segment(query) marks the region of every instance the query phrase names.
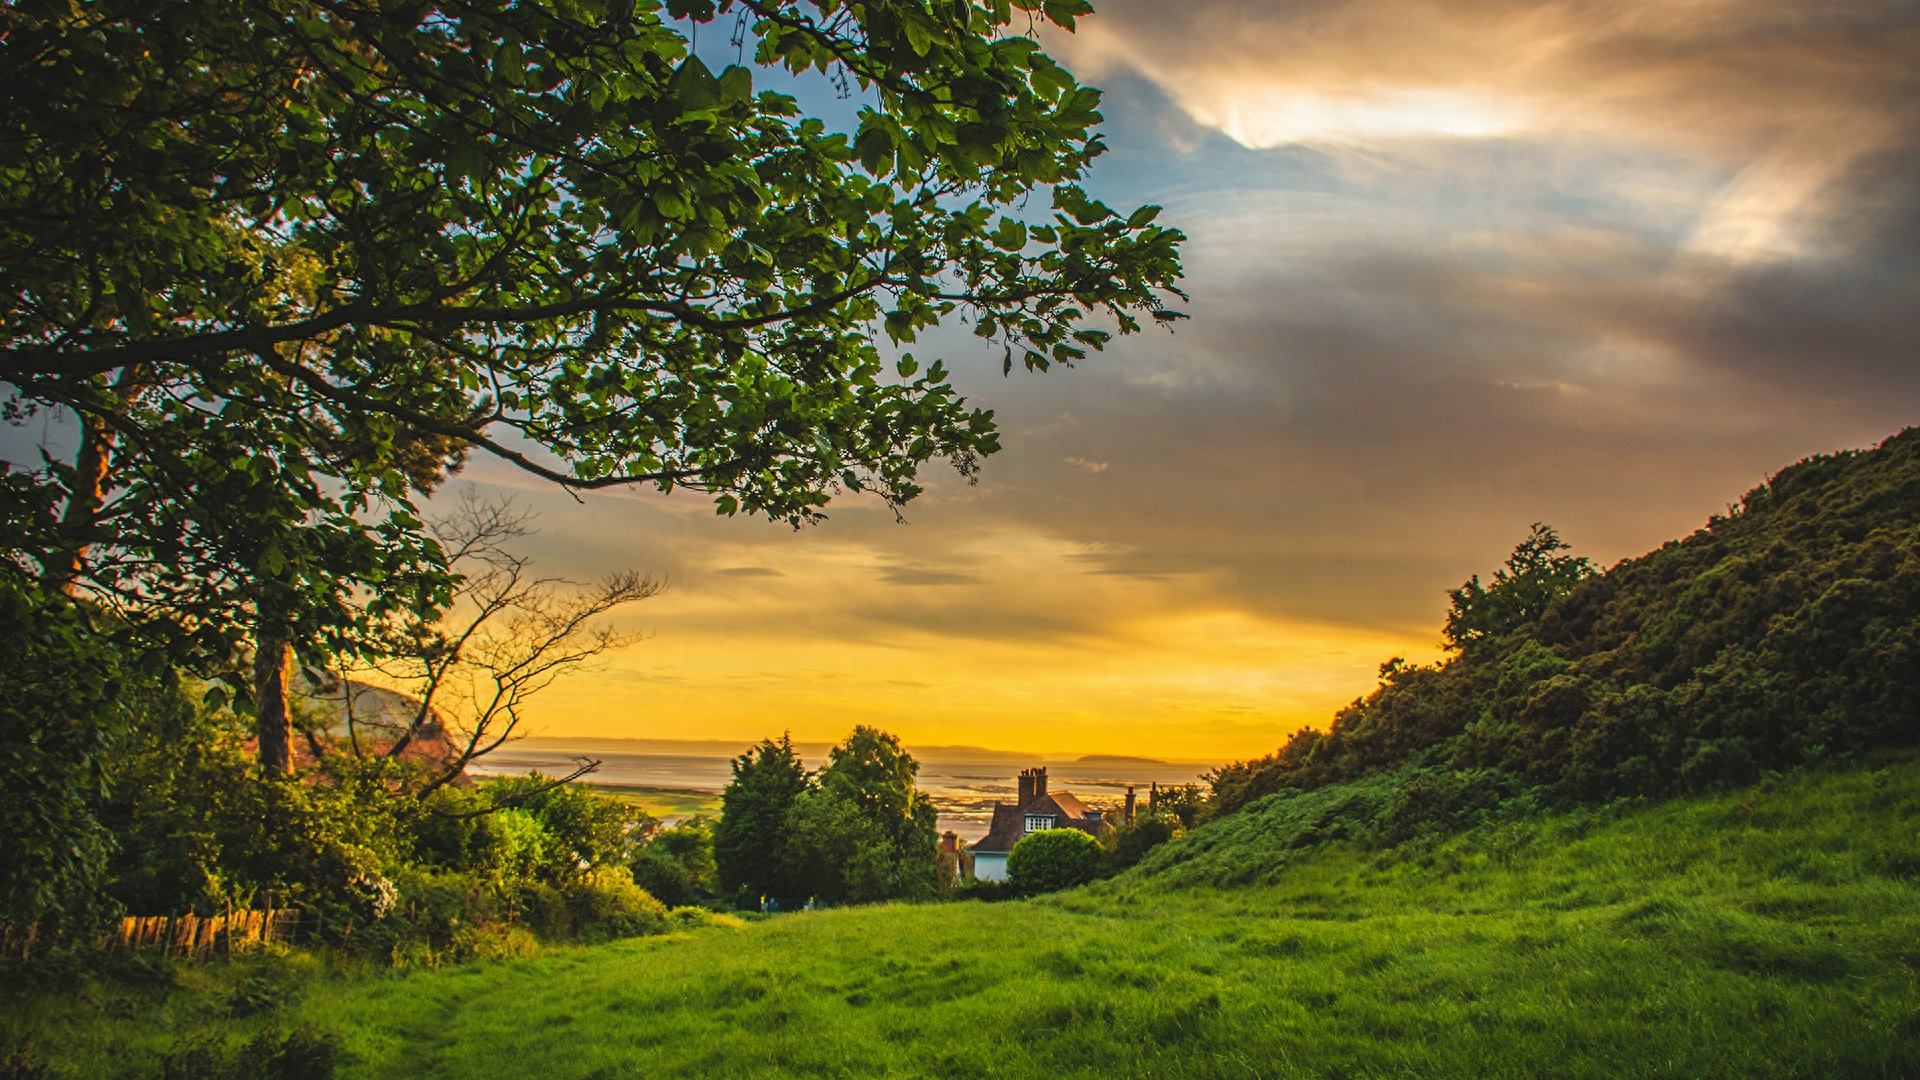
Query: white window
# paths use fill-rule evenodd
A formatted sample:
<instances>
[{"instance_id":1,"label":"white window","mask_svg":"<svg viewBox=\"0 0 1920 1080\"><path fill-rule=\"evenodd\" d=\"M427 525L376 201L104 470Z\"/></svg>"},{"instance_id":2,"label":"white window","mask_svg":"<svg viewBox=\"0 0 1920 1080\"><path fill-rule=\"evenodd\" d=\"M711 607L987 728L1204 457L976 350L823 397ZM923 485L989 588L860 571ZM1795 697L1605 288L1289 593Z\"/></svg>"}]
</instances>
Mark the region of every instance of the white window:
<instances>
[{"instance_id":1,"label":"white window","mask_svg":"<svg viewBox=\"0 0 1920 1080\"><path fill-rule=\"evenodd\" d=\"M1053 815L1026 815L1025 820L1025 832L1029 833L1054 828L1056 820Z\"/></svg>"}]
</instances>

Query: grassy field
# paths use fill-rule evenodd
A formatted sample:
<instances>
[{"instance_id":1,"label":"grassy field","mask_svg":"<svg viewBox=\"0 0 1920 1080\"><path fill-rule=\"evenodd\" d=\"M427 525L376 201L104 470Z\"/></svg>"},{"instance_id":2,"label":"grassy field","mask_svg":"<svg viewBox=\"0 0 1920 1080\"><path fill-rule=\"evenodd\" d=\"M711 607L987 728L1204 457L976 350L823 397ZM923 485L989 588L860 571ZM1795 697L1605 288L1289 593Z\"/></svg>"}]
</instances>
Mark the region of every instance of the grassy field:
<instances>
[{"instance_id":1,"label":"grassy field","mask_svg":"<svg viewBox=\"0 0 1920 1080\"><path fill-rule=\"evenodd\" d=\"M592 784L593 789L600 794L637 806L655 818L681 818L698 814L718 817L721 807L720 793L686 789L659 788L638 786Z\"/></svg>"},{"instance_id":2,"label":"grassy field","mask_svg":"<svg viewBox=\"0 0 1920 1080\"><path fill-rule=\"evenodd\" d=\"M76 1075L157 1074L156 1055L196 1031L238 1040L267 1025L315 1024L343 1034L351 1077L1594 1077L1920 1077L1920 766L1907 759L1804 775L1720 797L1550 817L1382 854L1334 846L1294 864L1276 884L1233 889L1173 888L1131 878L1031 901L825 910L589 948L555 949L521 961L402 973L346 968L303 957L187 969L172 991L101 979L60 993L11 991L10 1026L31 1032L42 1056ZM292 987L278 1011L231 1019L234 985Z\"/></svg>"}]
</instances>

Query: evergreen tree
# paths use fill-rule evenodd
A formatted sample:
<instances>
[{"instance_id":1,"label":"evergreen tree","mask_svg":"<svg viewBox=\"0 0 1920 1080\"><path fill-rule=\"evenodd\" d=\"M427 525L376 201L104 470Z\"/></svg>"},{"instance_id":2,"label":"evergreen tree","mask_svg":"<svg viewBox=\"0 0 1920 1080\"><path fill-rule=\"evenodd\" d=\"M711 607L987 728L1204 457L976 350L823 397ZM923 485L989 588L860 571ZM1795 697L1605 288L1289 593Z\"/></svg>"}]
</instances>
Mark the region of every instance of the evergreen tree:
<instances>
[{"instance_id":1,"label":"evergreen tree","mask_svg":"<svg viewBox=\"0 0 1920 1080\"><path fill-rule=\"evenodd\" d=\"M790 812L797 798L815 785L791 743L790 732L777 741L766 739L732 762L733 779L722 793L722 814L714 830L714 856L722 886L727 892L742 889L758 895L791 895L788 877L789 860L784 856Z\"/></svg>"}]
</instances>

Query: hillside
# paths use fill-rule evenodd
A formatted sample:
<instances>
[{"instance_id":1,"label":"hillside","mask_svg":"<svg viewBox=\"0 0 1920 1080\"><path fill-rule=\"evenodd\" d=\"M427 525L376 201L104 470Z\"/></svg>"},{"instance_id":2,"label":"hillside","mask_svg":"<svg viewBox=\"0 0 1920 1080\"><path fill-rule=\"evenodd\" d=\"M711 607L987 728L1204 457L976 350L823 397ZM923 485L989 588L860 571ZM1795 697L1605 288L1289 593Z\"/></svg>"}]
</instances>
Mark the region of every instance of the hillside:
<instances>
[{"instance_id":1,"label":"hillside","mask_svg":"<svg viewBox=\"0 0 1920 1080\"><path fill-rule=\"evenodd\" d=\"M311 1024L344 1037L344 1077L1066 1077L1851 1077L1920 1076L1920 839L1920 763L1911 755L1810 771L1735 793L1543 816L1377 854L1349 844L1294 852L1262 850L1252 813L1212 823L1179 844L1199 851L1180 867L1031 901L840 909L437 970L324 969L314 958L180 969L175 988L102 979L35 994L0 990L10 1022L70 1076L158 1076L160 1056L210 1036L237 1045L260 1029ZM1246 858L1287 867L1273 882L1221 891L1201 884ZM263 999L285 1004L251 1016L235 1004Z\"/></svg>"},{"instance_id":2,"label":"hillside","mask_svg":"<svg viewBox=\"0 0 1920 1080\"><path fill-rule=\"evenodd\" d=\"M1920 733L1920 430L1907 430L1874 449L1812 458L1783 470L1693 535L1590 577L1569 557L1490 589L1478 607L1497 610L1507 589L1506 621L1462 639L1460 654L1434 668L1387 664L1379 691L1339 712L1326 733L1303 729L1273 756L1221 769L1215 781L1215 812L1229 813L1275 791L1309 790L1402 769L1427 770L1440 789L1474 789L1466 803L1434 811L1444 815L1527 791L1544 802L1597 802L1619 797L1703 790L1871 747L1912 745ZM1535 611L1522 602L1530 586L1551 598Z\"/></svg>"}]
</instances>

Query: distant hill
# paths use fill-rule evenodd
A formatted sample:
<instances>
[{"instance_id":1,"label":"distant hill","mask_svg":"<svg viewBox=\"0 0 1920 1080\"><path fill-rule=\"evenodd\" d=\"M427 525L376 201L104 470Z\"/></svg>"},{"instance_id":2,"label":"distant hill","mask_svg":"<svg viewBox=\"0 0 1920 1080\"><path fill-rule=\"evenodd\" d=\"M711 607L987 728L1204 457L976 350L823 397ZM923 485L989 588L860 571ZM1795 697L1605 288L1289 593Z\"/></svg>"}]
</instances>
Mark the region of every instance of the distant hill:
<instances>
[{"instance_id":1,"label":"distant hill","mask_svg":"<svg viewBox=\"0 0 1920 1080\"><path fill-rule=\"evenodd\" d=\"M356 737L365 751L378 754L393 744L420 717L421 701L413 696L368 683L331 677L318 684L305 675L295 681L295 708L311 721L317 741L341 749ZM445 766L459 756L452 735L438 711L430 709L401 756ZM294 752L303 763L312 760L312 746L304 739L295 739ZM462 771L455 784L465 786L471 782Z\"/></svg>"},{"instance_id":2,"label":"distant hill","mask_svg":"<svg viewBox=\"0 0 1920 1080\"><path fill-rule=\"evenodd\" d=\"M1386 664L1380 689L1339 712L1327 733L1304 729L1272 756L1224 767L1212 777L1216 816L1276 792L1312 790L1401 770L1421 772L1420 783L1397 788L1400 802L1428 800L1442 816L1530 793L1534 799L1584 802L1702 789L1881 745L1908 745L1920 740L1920 432L1910 428L1873 449L1810 458L1783 470L1696 533L1582 580L1570 572L1489 586L1510 589L1513 611L1527 611L1521 587L1549 589L1545 605L1515 624L1466 642L1458 655L1434 667Z\"/></svg>"}]
</instances>

